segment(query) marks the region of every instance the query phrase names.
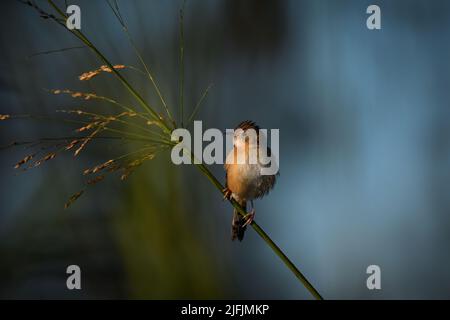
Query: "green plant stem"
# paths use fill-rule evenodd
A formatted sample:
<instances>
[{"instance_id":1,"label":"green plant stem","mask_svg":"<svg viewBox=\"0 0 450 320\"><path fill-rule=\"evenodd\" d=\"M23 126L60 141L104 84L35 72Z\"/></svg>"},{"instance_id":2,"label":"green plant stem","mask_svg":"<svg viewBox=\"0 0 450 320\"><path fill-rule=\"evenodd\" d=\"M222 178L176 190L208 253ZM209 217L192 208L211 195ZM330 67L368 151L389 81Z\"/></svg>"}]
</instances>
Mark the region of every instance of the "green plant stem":
<instances>
[{"instance_id":1,"label":"green plant stem","mask_svg":"<svg viewBox=\"0 0 450 320\"><path fill-rule=\"evenodd\" d=\"M250 224L257 233L268 245L274 252L283 262L306 288L317 300L323 300L323 297L319 293L295 265L278 246L260 226L254 221ZM220 192L223 194L223 186L204 164L197 164L196 166L201 170ZM233 206L243 217L247 216L247 212L232 198L228 200Z\"/></svg>"},{"instance_id":2,"label":"green plant stem","mask_svg":"<svg viewBox=\"0 0 450 320\"><path fill-rule=\"evenodd\" d=\"M177 126L173 118L165 100L162 94L158 85L144 60L135 43L129 31L127 26L120 13L117 1L115 0L115 4L114 8L108 0L107 2L113 12L117 18L123 29L134 51L145 70L144 74L148 77L152 84L166 112L168 116L170 121L174 128Z\"/></svg>"},{"instance_id":3,"label":"green plant stem","mask_svg":"<svg viewBox=\"0 0 450 320\"><path fill-rule=\"evenodd\" d=\"M254 220L250 224L257 233L268 245L274 252L283 262L314 297L315 299L319 300L323 300L323 298L319 293L307 279L303 274L287 256L269 236ZM199 169L212 183L224 196L224 187L220 182L210 171L203 163L197 163L196 158L194 154L188 150L190 154L192 161ZM234 199L230 197L229 201L232 205L238 212L241 216L246 217L247 213L245 209Z\"/></svg>"},{"instance_id":4,"label":"green plant stem","mask_svg":"<svg viewBox=\"0 0 450 320\"><path fill-rule=\"evenodd\" d=\"M180 11L179 31L180 35L180 64L180 75L179 84L180 114L181 119L180 121L182 129L184 126L184 26L183 28L184 20L183 22L184 16L184 9L185 1L183 1L182 9Z\"/></svg>"},{"instance_id":5,"label":"green plant stem","mask_svg":"<svg viewBox=\"0 0 450 320\"><path fill-rule=\"evenodd\" d=\"M195 116L203 101L207 95L209 91L212 86L212 85L213 84L209 85L200 98L200 99L196 105L191 115L188 119L187 122L187 126L190 126L192 122L193 121Z\"/></svg>"}]
</instances>

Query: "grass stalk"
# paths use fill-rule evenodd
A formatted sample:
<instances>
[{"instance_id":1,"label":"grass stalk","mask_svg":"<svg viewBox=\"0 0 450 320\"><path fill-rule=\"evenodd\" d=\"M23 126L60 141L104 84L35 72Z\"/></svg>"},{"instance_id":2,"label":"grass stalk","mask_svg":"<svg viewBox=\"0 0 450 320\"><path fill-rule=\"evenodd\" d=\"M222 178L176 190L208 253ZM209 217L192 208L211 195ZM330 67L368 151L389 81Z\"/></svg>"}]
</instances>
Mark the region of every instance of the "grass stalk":
<instances>
[{"instance_id":1,"label":"grass stalk","mask_svg":"<svg viewBox=\"0 0 450 320\"><path fill-rule=\"evenodd\" d=\"M179 63L180 67L179 84L179 99L180 109L181 127L184 127L184 11L185 1L183 1L183 4L181 10L180 8L179 31L180 36L179 43L179 51L180 49L179 56L180 61Z\"/></svg>"},{"instance_id":2,"label":"grass stalk","mask_svg":"<svg viewBox=\"0 0 450 320\"><path fill-rule=\"evenodd\" d=\"M140 104L155 120L159 122L165 134L170 138L171 130L162 117L156 113L130 84L113 66L109 61L88 39L80 30L69 30L85 44L94 51L94 52L112 71L133 96ZM250 225L255 231L281 260L286 266L315 298L319 300L323 299L319 293L303 274L281 249L254 220ZM180 81L180 107L181 127L184 126L183 116L184 110L183 102L184 80L184 44L183 21L183 15L184 3L183 8L180 12L180 66L181 70ZM223 186L204 164L195 164L199 170L204 174L219 191L223 194ZM230 199L229 202L243 217L247 216L247 212L234 199ZM65 23L67 17L52 0L48 0L49 4L61 15ZM157 141L155 143L165 144L169 146L173 146L175 142ZM143 137L134 133L134 138L138 139ZM189 149L192 159L194 156ZM110 129L112 133L116 129ZM55 20L60 24L60 20Z\"/></svg>"},{"instance_id":3,"label":"grass stalk","mask_svg":"<svg viewBox=\"0 0 450 320\"><path fill-rule=\"evenodd\" d=\"M296 266L270 237L254 220L250 225L256 232L266 243L272 250L282 261L296 277L306 288L313 296L316 300L323 300L323 298L320 294ZM223 186L204 164L197 164L197 166L200 170L212 183L223 195ZM240 215L244 217L247 216L247 213L243 207L239 205L237 201L231 198L229 201L233 207L237 210Z\"/></svg>"},{"instance_id":4,"label":"grass stalk","mask_svg":"<svg viewBox=\"0 0 450 320\"><path fill-rule=\"evenodd\" d=\"M158 85L153 76L148 66L145 62L136 45L130 33L126 24L121 15L117 1L114 1L114 7L108 0L107 2L116 17L121 25L132 47L142 66L144 67L146 76L148 77L152 84L164 108L173 127L175 128L176 124L173 118L171 113Z\"/></svg>"},{"instance_id":5,"label":"grass stalk","mask_svg":"<svg viewBox=\"0 0 450 320\"><path fill-rule=\"evenodd\" d=\"M191 124L199 109L202 104L203 101L206 97L208 93L212 86L212 84L208 86L200 98L198 102L194 108L191 115L188 119L188 121L187 121L189 125Z\"/></svg>"}]
</instances>

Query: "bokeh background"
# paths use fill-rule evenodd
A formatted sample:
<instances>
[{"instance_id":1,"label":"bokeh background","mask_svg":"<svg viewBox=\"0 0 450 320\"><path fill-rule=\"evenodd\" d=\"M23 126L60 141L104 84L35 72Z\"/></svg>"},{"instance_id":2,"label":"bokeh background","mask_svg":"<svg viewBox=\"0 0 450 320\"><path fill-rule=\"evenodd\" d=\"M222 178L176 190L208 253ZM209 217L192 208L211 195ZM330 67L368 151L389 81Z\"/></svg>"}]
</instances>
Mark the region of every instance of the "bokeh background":
<instances>
[{"instance_id":1,"label":"bokeh background","mask_svg":"<svg viewBox=\"0 0 450 320\"><path fill-rule=\"evenodd\" d=\"M450 171L450 89L450 1L349 1L187 0L185 11L186 105L190 110L208 84L215 84L197 118L204 121L204 127L231 128L244 119L252 119L265 128L280 128L280 175L276 188L269 196L256 202L257 220L327 299L387 299L450 298L450 199L449 195ZM78 160L68 155L20 175L11 168L26 152L22 147L0 151L0 298L233 298L310 299L310 295L252 229L242 243L230 242L231 205L221 201L221 195L194 166L172 166L168 152L138 170L126 182L110 179L91 189L68 210L62 209L65 202L82 184L81 171L116 154L121 146L91 144ZM81 49L29 57L37 52L81 45L75 37L51 21L41 19L34 10L16 1L3 2L0 23L0 114L53 114L57 108L78 106L81 102L50 95L44 88L69 88L96 92L126 102L133 101L110 74L81 84L77 78L81 73L96 68L101 64L89 50ZM156 76L171 108L178 108L178 16L182 1L119 1L120 8L137 45ZM138 61L112 12L103 0L69 2L82 8L82 29L112 62L138 66ZM23 139L71 134L73 125L32 120L0 122L0 145ZM82 291L66 290L66 266L76 264L82 268ZM382 30L371 31L366 28L366 7L376 3L382 8ZM374 263L382 267L382 291L366 289L366 267ZM152 104L158 100L148 82L137 74L125 74ZM217 164L210 169L223 180L223 169ZM45 9L47 1L38 1Z\"/></svg>"}]
</instances>

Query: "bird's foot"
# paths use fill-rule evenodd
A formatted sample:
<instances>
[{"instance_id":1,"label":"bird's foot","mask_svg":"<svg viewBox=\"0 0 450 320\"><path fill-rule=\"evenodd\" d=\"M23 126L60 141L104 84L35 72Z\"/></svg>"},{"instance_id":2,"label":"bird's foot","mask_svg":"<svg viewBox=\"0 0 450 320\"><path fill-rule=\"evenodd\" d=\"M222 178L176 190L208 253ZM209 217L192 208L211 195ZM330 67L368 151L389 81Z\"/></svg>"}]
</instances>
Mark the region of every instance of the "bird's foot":
<instances>
[{"instance_id":1,"label":"bird's foot","mask_svg":"<svg viewBox=\"0 0 450 320\"><path fill-rule=\"evenodd\" d=\"M225 187L222 191L223 195L224 193L223 200L228 199L226 200L231 200L232 195L232 191L227 187Z\"/></svg>"},{"instance_id":2,"label":"bird's foot","mask_svg":"<svg viewBox=\"0 0 450 320\"><path fill-rule=\"evenodd\" d=\"M256 212L255 214L255 209L253 209L243 218L247 220L246 221L243 225L243 227L244 227L251 224L253 222Z\"/></svg>"}]
</instances>

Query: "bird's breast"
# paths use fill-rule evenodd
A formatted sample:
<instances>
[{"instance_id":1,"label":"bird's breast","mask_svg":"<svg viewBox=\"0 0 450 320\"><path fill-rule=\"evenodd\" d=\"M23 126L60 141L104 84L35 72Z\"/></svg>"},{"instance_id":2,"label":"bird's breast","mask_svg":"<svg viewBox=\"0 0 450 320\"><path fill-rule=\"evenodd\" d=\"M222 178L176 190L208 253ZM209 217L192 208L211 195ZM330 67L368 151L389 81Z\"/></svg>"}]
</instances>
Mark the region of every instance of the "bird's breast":
<instances>
[{"instance_id":1,"label":"bird's breast","mask_svg":"<svg viewBox=\"0 0 450 320\"><path fill-rule=\"evenodd\" d=\"M260 169L258 165L240 164L232 164L228 166L227 175L227 186L238 199L245 200L249 200L254 199L257 190L260 184Z\"/></svg>"}]
</instances>

